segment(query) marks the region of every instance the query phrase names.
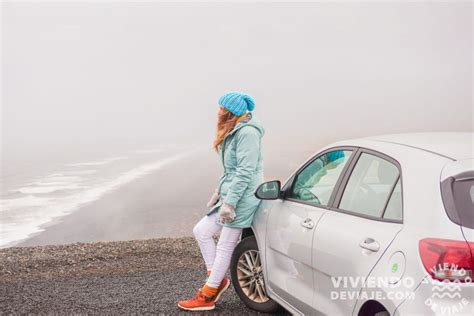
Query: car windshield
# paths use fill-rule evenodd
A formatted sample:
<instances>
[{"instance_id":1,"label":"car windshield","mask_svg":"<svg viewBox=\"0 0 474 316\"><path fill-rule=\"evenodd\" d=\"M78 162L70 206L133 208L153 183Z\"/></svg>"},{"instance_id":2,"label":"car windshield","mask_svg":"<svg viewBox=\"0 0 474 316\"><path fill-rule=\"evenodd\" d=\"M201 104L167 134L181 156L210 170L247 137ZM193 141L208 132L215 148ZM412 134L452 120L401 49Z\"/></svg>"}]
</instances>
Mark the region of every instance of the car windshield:
<instances>
[{"instance_id":1,"label":"car windshield","mask_svg":"<svg viewBox=\"0 0 474 316\"><path fill-rule=\"evenodd\" d=\"M457 224L474 229L474 171L468 171L446 179L441 183L443 201L447 213L450 219Z\"/></svg>"}]
</instances>

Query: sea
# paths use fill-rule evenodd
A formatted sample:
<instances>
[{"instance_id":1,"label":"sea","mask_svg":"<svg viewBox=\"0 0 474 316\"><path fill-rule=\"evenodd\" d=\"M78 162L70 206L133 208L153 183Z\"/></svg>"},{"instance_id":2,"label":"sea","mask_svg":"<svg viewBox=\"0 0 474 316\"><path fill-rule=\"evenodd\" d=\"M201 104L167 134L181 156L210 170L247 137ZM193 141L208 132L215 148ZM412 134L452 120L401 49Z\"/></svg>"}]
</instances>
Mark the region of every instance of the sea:
<instances>
[{"instance_id":1,"label":"sea","mask_svg":"<svg viewBox=\"0 0 474 316\"><path fill-rule=\"evenodd\" d=\"M142 177L154 172L195 152L202 148L196 145L187 145L168 144L152 147L127 150L115 150L112 154L108 151L91 154L91 153L64 155L55 159L49 159L42 157L35 159L34 155L16 161L13 157L8 161L3 160L0 182L0 248L10 247L34 234L40 233L45 227L56 219L63 217L94 201L98 200L106 194Z\"/></svg>"}]
</instances>

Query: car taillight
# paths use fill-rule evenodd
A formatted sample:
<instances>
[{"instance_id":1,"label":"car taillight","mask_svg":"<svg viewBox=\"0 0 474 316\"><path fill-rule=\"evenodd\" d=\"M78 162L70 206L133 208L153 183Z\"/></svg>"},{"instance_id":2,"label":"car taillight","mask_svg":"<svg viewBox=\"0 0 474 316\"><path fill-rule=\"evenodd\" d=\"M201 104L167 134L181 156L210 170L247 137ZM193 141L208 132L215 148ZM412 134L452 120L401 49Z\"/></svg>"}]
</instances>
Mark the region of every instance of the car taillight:
<instances>
[{"instance_id":1,"label":"car taillight","mask_svg":"<svg viewBox=\"0 0 474 316\"><path fill-rule=\"evenodd\" d=\"M469 243L465 241L461 241L441 239L428 238L419 241L419 251L425 269L430 274L432 278L442 281L446 280L451 281L458 280L463 282L472 280L474 265L471 249L474 249L474 243Z\"/></svg>"}]
</instances>

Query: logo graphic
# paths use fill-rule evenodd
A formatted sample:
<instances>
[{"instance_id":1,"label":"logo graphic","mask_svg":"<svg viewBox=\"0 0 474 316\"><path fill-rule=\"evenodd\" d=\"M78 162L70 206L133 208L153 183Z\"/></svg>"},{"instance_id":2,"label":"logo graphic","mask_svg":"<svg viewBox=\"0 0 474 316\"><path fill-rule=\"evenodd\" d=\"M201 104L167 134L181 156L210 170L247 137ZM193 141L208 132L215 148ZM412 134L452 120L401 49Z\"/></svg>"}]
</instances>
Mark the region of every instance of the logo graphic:
<instances>
[{"instance_id":1,"label":"logo graphic","mask_svg":"<svg viewBox=\"0 0 474 316\"><path fill-rule=\"evenodd\" d=\"M432 296L425 300L425 304L430 307L433 312L445 315L453 315L462 311L470 302L464 297L462 295L461 281L457 278L453 280L445 279L442 281L437 281L428 277L423 280L423 283L430 283L432 286ZM472 281L470 277L466 276L466 272L463 268L453 265L454 266L444 267L439 270L433 268L432 271L434 275L441 273L449 275L452 273L464 280L464 283L471 283Z\"/></svg>"}]
</instances>

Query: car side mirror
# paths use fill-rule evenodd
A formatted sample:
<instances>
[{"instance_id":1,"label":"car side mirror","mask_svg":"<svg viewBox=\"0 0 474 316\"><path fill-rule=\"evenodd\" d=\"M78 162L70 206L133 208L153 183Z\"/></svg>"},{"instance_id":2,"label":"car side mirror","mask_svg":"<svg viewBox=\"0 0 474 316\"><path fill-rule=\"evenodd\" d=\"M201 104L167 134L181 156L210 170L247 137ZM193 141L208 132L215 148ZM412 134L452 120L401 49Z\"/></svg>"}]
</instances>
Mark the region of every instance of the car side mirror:
<instances>
[{"instance_id":1,"label":"car side mirror","mask_svg":"<svg viewBox=\"0 0 474 316\"><path fill-rule=\"evenodd\" d=\"M281 182L278 180L274 180L266 182L265 182L260 185L257 189L255 193L255 196L260 199L265 200L274 200L279 198L280 197L281 189Z\"/></svg>"}]
</instances>

